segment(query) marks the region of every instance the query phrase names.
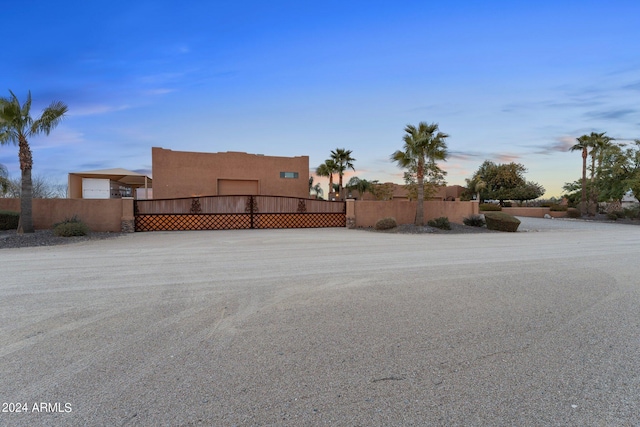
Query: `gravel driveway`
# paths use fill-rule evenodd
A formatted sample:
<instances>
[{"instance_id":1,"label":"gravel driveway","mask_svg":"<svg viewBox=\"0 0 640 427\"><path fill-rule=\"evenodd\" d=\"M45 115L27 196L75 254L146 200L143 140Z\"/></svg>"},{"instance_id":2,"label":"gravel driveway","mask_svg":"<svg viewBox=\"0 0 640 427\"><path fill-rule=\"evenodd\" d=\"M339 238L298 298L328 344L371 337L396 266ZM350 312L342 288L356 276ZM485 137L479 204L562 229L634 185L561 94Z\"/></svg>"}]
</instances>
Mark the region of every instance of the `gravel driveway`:
<instances>
[{"instance_id":1,"label":"gravel driveway","mask_svg":"<svg viewBox=\"0 0 640 427\"><path fill-rule=\"evenodd\" d=\"M521 232L468 234L387 234L338 229L268 230L138 233L110 239L68 245L0 250L0 394L3 404L0 425L219 426L320 426L439 426L640 425L640 403L640 226L522 218Z\"/></svg>"}]
</instances>

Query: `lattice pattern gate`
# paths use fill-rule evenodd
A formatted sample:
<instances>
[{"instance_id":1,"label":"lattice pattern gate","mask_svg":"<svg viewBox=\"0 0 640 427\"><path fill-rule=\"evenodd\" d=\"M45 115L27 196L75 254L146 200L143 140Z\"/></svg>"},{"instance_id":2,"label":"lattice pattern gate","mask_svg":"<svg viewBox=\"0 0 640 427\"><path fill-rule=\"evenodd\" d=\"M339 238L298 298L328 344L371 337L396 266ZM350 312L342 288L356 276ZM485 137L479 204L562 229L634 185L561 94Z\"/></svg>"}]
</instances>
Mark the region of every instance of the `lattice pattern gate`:
<instances>
[{"instance_id":1,"label":"lattice pattern gate","mask_svg":"<svg viewBox=\"0 0 640 427\"><path fill-rule=\"evenodd\" d=\"M268 228L299 228L344 227L346 223L346 202L335 202L275 196L209 196L177 199L141 200L135 201L135 231L165 231Z\"/></svg>"}]
</instances>

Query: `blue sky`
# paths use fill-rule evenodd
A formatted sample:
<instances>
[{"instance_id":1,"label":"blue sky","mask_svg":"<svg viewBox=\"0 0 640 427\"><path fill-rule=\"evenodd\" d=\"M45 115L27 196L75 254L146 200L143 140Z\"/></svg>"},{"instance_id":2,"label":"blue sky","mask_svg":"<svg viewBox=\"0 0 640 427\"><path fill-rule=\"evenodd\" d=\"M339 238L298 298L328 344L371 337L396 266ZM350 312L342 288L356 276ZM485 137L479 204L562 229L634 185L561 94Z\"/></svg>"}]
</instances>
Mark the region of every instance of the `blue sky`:
<instances>
[{"instance_id":1,"label":"blue sky","mask_svg":"<svg viewBox=\"0 0 640 427\"><path fill-rule=\"evenodd\" d=\"M441 131L449 134L450 157L444 166L449 184L463 184L484 160L524 163L527 179L541 183L549 196L560 196L563 183L580 178L581 157L566 151L580 135L596 131L621 139L640 139L640 1L446 1L209 1L121 0L63 1L21 0L2 5L3 64L0 68L0 94L7 97L11 88L22 101L31 89L35 116L54 99L69 104L68 118L49 136L30 140L34 154L34 173L65 183L67 172L119 167L151 173L151 146L202 152L235 151L281 156L309 155L312 170L336 148L352 149L358 177L402 183L402 171L389 161L390 154L402 147L403 126L424 121L438 123ZM8 167L12 176L19 176L17 147L1 146L0 162Z\"/></svg>"}]
</instances>

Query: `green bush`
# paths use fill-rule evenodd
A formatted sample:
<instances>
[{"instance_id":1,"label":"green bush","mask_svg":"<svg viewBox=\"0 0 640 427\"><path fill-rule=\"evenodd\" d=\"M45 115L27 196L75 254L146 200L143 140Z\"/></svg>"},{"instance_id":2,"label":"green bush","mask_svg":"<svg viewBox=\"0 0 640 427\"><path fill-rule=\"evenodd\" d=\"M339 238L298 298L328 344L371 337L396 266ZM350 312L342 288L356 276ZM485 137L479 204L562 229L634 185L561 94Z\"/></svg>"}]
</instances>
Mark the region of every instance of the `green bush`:
<instances>
[{"instance_id":1,"label":"green bush","mask_svg":"<svg viewBox=\"0 0 640 427\"><path fill-rule=\"evenodd\" d=\"M82 236L89 234L90 231L88 226L84 223L75 215L71 218L68 218L61 222L57 223L53 225L53 231L54 235L63 237Z\"/></svg>"},{"instance_id":2,"label":"green bush","mask_svg":"<svg viewBox=\"0 0 640 427\"><path fill-rule=\"evenodd\" d=\"M490 203L483 203L479 205L480 212L481 211L500 211L502 210L501 206L496 204Z\"/></svg>"},{"instance_id":3,"label":"green bush","mask_svg":"<svg viewBox=\"0 0 640 427\"><path fill-rule=\"evenodd\" d=\"M640 218L640 206L632 206L634 207L630 207L624 208L624 210L623 211L626 217L632 219Z\"/></svg>"},{"instance_id":4,"label":"green bush","mask_svg":"<svg viewBox=\"0 0 640 427\"><path fill-rule=\"evenodd\" d=\"M610 212L606 214L607 218L607 219L611 220L615 220L614 221L618 219L618 216L616 212Z\"/></svg>"},{"instance_id":5,"label":"green bush","mask_svg":"<svg viewBox=\"0 0 640 427\"><path fill-rule=\"evenodd\" d=\"M12 230L17 229L19 220L19 212L7 211L2 210L0 213L0 230Z\"/></svg>"},{"instance_id":6,"label":"green bush","mask_svg":"<svg viewBox=\"0 0 640 427\"><path fill-rule=\"evenodd\" d=\"M567 217L570 218L581 218L582 215L581 214L579 210L575 208L568 208L567 211Z\"/></svg>"},{"instance_id":7,"label":"green bush","mask_svg":"<svg viewBox=\"0 0 640 427\"><path fill-rule=\"evenodd\" d=\"M444 230L451 230L451 227L449 222L448 217L441 217L428 221L427 225Z\"/></svg>"},{"instance_id":8,"label":"green bush","mask_svg":"<svg viewBox=\"0 0 640 427\"><path fill-rule=\"evenodd\" d=\"M486 225L484 218L480 215L472 215L463 219L463 223L468 226L478 227L482 227Z\"/></svg>"},{"instance_id":9,"label":"green bush","mask_svg":"<svg viewBox=\"0 0 640 427\"><path fill-rule=\"evenodd\" d=\"M391 229L397 227L397 223L394 217L387 217L381 219L377 221L374 227L377 230L386 230Z\"/></svg>"},{"instance_id":10,"label":"green bush","mask_svg":"<svg viewBox=\"0 0 640 427\"><path fill-rule=\"evenodd\" d=\"M516 232L520 224L520 220L511 215L501 212L486 212L485 215L486 224L488 229L493 230L509 232Z\"/></svg>"}]
</instances>

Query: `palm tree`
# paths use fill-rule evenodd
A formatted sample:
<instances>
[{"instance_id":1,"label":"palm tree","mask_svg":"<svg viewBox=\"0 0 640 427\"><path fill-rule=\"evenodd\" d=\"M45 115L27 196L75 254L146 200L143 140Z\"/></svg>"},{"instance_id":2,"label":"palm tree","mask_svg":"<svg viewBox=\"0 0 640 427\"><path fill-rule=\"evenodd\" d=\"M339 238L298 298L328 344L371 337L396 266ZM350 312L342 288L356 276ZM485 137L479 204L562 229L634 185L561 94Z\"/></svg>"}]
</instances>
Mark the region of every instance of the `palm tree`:
<instances>
[{"instance_id":1,"label":"palm tree","mask_svg":"<svg viewBox=\"0 0 640 427\"><path fill-rule=\"evenodd\" d=\"M329 177L329 193L333 192L333 174L337 172L337 166L335 162L331 159L327 159L327 160L316 168L316 175L323 177Z\"/></svg>"},{"instance_id":2,"label":"palm tree","mask_svg":"<svg viewBox=\"0 0 640 427\"><path fill-rule=\"evenodd\" d=\"M591 157L591 201L596 207L598 202L598 192L595 183L596 177L597 179L600 171L604 153L610 146L614 138L607 136L606 132L598 133L592 132L589 136L589 143L591 150L589 154ZM596 158L598 163L596 168Z\"/></svg>"},{"instance_id":3,"label":"palm tree","mask_svg":"<svg viewBox=\"0 0 640 427\"><path fill-rule=\"evenodd\" d=\"M367 180L358 178L356 175L349 180L347 184L347 188L358 190L359 195L361 199L367 191L372 192L373 183Z\"/></svg>"},{"instance_id":4,"label":"palm tree","mask_svg":"<svg viewBox=\"0 0 640 427\"><path fill-rule=\"evenodd\" d=\"M30 115L31 103L31 94L29 90L26 102L21 106L19 101L14 92L10 91L11 98L0 98L0 144L4 145L12 142L19 146L19 157L21 172L21 211L18 229L19 233L34 233L32 214L32 179L31 175L33 163L32 153L27 139L42 133L48 135L59 124L68 108L64 103L57 101L52 102L49 107L45 108L40 117L34 120Z\"/></svg>"},{"instance_id":5,"label":"palm tree","mask_svg":"<svg viewBox=\"0 0 640 427\"><path fill-rule=\"evenodd\" d=\"M314 186L314 178L310 176L309 181L309 193L314 192L316 196L316 198L320 198L323 193L323 191L320 185L320 183L316 183Z\"/></svg>"},{"instance_id":6,"label":"palm tree","mask_svg":"<svg viewBox=\"0 0 640 427\"><path fill-rule=\"evenodd\" d=\"M351 157L352 151L342 148L336 148L336 150L332 150L330 158L336 163L337 167L337 172L339 176L339 190L340 198L344 201L343 186L343 176L345 171L350 168L355 171L353 163L356 159Z\"/></svg>"},{"instance_id":7,"label":"palm tree","mask_svg":"<svg viewBox=\"0 0 640 427\"><path fill-rule=\"evenodd\" d=\"M467 185L467 189L471 192L476 194L476 201L481 202L481 192L487 188L487 184L479 175L475 175L472 179L465 179Z\"/></svg>"},{"instance_id":8,"label":"palm tree","mask_svg":"<svg viewBox=\"0 0 640 427\"><path fill-rule=\"evenodd\" d=\"M587 164L588 148L590 147L590 143L589 136L583 135L575 139L579 142L570 148L570 152L577 151L581 151L582 153L583 164L582 169L582 177L581 200L580 211L584 216L586 208L586 176Z\"/></svg>"},{"instance_id":9,"label":"palm tree","mask_svg":"<svg viewBox=\"0 0 640 427\"><path fill-rule=\"evenodd\" d=\"M445 140L449 135L438 131L438 124L435 123L429 124L425 122L420 122L417 128L412 125L407 125L404 130L406 134L403 136L404 146L404 151L398 150L392 154L391 160L397 163L399 167L409 170L410 173L415 170L415 174L417 182L417 205L415 221L415 225L420 226L424 226L424 182L425 172L431 165L435 166L436 161L441 160L445 160L448 154Z\"/></svg>"}]
</instances>

